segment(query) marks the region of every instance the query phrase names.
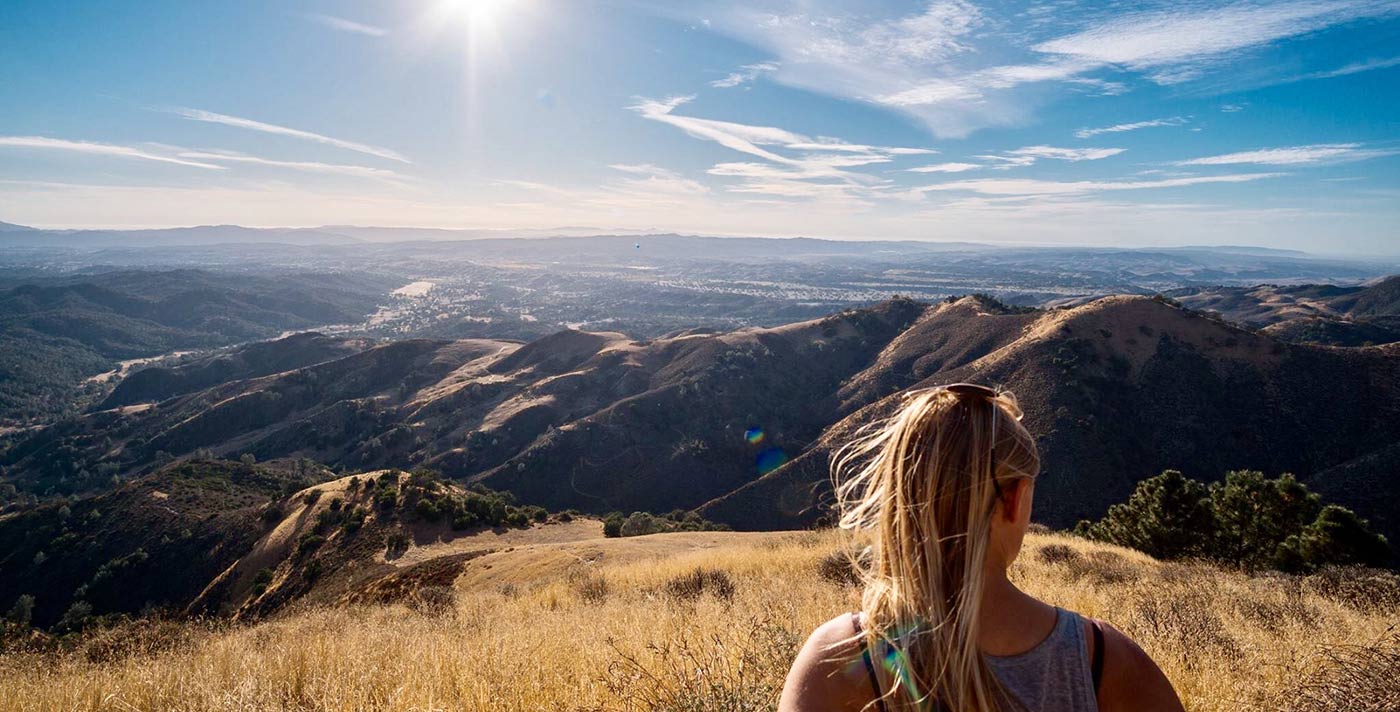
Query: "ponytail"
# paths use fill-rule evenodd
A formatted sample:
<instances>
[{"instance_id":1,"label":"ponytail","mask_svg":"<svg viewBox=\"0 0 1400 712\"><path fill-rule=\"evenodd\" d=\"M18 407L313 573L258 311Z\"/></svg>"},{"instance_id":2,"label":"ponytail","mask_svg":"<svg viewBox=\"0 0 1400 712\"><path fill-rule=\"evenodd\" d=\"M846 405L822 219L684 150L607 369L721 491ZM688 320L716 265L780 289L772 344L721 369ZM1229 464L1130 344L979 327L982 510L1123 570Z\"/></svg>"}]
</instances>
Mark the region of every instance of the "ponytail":
<instances>
[{"instance_id":1,"label":"ponytail","mask_svg":"<svg viewBox=\"0 0 1400 712\"><path fill-rule=\"evenodd\" d=\"M1032 438L1020 423L1021 412L1012 394L966 384L907 393L904 406L889 420L873 425L835 455L834 470L841 528L869 541L869 559L857 568L863 578L864 641L894 682L884 691L884 704L895 709L986 712L1011 709L1011 703L978 648L980 613L992 514L1005 485L1017 478L1037 476L1040 461Z\"/></svg>"}]
</instances>

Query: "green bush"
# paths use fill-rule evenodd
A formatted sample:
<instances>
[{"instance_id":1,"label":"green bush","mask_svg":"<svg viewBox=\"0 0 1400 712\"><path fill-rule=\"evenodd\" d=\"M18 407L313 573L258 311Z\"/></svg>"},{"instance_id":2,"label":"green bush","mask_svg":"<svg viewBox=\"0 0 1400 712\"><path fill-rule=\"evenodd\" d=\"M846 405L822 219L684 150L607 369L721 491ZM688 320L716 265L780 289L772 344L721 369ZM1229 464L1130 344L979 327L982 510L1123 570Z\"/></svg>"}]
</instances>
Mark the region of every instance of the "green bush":
<instances>
[{"instance_id":1,"label":"green bush","mask_svg":"<svg viewBox=\"0 0 1400 712\"><path fill-rule=\"evenodd\" d=\"M1134 548L1161 559L1208 558L1254 570L1270 568L1303 574L1330 565L1383 566L1390 558L1389 543L1351 510L1337 505L1322 505L1319 497L1289 473L1272 480L1257 471L1230 471L1223 481L1207 486L1171 469L1139 483L1127 502L1111 506L1105 517L1096 522L1080 521L1074 533L1089 538Z\"/></svg>"},{"instance_id":2,"label":"green bush","mask_svg":"<svg viewBox=\"0 0 1400 712\"><path fill-rule=\"evenodd\" d=\"M23 594L17 598L14 604L6 616L7 620L22 627L27 627L31 623L33 611L35 603L35 596L28 594Z\"/></svg>"},{"instance_id":3,"label":"green bush","mask_svg":"<svg viewBox=\"0 0 1400 712\"><path fill-rule=\"evenodd\" d=\"M442 511L435 500L429 497L422 497L416 503L414 509L419 518L429 521L436 521L440 519L442 515Z\"/></svg>"},{"instance_id":4,"label":"green bush","mask_svg":"<svg viewBox=\"0 0 1400 712\"><path fill-rule=\"evenodd\" d=\"M300 538L298 545L297 553L302 555L306 554L320 547L326 540L324 536L309 531Z\"/></svg>"},{"instance_id":5,"label":"green bush","mask_svg":"<svg viewBox=\"0 0 1400 712\"><path fill-rule=\"evenodd\" d=\"M604 535L611 537L626 537L668 532L685 531L722 531L730 529L725 525L703 519L697 513L675 510L664 515L656 515L645 512L635 512L625 516L618 512L607 514L604 520Z\"/></svg>"},{"instance_id":6,"label":"green bush","mask_svg":"<svg viewBox=\"0 0 1400 712\"><path fill-rule=\"evenodd\" d=\"M620 537L624 520L624 516L619 512L612 512L605 516L604 521L604 533L605 537Z\"/></svg>"}]
</instances>

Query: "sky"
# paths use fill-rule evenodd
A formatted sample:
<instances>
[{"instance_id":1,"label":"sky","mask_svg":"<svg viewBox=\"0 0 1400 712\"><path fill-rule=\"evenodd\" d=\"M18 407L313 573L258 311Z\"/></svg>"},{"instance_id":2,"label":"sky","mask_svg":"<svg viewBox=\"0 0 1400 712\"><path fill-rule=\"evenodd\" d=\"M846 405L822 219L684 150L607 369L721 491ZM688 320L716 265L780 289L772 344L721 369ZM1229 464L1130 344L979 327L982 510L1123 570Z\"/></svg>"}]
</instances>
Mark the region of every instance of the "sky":
<instances>
[{"instance_id":1,"label":"sky","mask_svg":"<svg viewBox=\"0 0 1400 712\"><path fill-rule=\"evenodd\" d=\"M1400 0L1285 0L1273 2L1014 2L503 0L286 1L97 3L0 1L0 221L47 227L151 227L221 224L260 226L370 225L479 228L590 227L706 234L1123 246L1226 244L1301 249L1324 254L1400 255Z\"/></svg>"}]
</instances>

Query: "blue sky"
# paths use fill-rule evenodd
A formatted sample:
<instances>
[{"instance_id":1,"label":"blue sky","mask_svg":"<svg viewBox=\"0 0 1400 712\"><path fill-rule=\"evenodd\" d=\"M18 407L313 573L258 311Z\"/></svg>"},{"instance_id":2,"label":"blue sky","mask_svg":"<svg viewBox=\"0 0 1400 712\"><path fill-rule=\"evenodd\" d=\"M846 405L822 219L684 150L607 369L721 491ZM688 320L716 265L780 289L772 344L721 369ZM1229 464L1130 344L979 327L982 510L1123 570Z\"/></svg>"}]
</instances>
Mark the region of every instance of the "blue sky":
<instances>
[{"instance_id":1,"label":"blue sky","mask_svg":"<svg viewBox=\"0 0 1400 712\"><path fill-rule=\"evenodd\" d=\"M587 226L701 233L1107 245L1252 244L1334 253L1400 254L1400 0L1320 0L1244 3L935 2L526 0L401 0L394 2L79 3L57 1L0 3L0 220L41 226L112 227L234 223L250 225L363 224L501 228Z\"/></svg>"}]
</instances>

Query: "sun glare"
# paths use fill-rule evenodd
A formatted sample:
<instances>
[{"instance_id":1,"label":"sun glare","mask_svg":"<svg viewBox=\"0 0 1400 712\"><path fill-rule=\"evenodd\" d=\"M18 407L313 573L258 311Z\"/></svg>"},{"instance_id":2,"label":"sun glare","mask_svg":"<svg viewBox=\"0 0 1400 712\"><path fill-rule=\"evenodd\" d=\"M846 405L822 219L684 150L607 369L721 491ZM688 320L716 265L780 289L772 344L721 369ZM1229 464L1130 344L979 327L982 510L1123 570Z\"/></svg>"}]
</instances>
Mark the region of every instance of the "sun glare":
<instances>
[{"instance_id":1,"label":"sun glare","mask_svg":"<svg viewBox=\"0 0 1400 712\"><path fill-rule=\"evenodd\" d=\"M495 23L505 9L514 4L514 0L443 0L440 5L442 13L451 17L458 18L474 25L480 23Z\"/></svg>"}]
</instances>

